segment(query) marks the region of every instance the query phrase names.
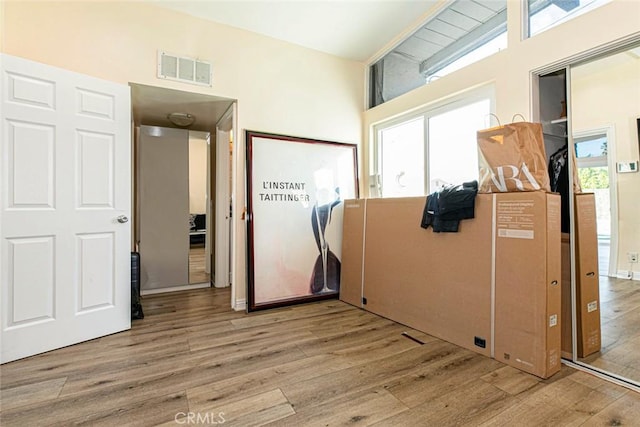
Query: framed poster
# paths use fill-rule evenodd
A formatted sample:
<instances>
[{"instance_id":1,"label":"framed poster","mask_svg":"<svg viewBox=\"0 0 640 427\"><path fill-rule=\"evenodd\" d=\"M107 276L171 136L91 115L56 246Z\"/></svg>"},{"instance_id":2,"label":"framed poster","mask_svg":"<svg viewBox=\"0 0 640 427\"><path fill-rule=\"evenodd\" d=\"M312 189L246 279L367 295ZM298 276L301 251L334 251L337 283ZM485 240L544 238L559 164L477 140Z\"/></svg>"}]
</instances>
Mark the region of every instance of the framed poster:
<instances>
[{"instance_id":1,"label":"framed poster","mask_svg":"<svg viewBox=\"0 0 640 427\"><path fill-rule=\"evenodd\" d=\"M310 301L337 297L340 285L340 266L342 237L343 200L358 198L357 153L355 145L308 139L250 131L246 131L247 154L248 242L248 310L252 311Z\"/></svg>"}]
</instances>

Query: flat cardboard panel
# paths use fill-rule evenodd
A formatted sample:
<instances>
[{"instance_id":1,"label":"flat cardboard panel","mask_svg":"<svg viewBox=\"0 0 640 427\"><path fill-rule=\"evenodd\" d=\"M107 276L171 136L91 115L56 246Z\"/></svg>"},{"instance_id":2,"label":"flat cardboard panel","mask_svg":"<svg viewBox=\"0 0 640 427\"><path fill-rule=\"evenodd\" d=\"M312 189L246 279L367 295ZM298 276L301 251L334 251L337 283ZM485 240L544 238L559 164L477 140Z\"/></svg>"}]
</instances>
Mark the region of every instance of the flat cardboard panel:
<instances>
[{"instance_id":1,"label":"flat cardboard panel","mask_svg":"<svg viewBox=\"0 0 640 427\"><path fill-rule=\"evenodd\" d=\"M561 271L560 248L560 196L541 192L505 193L496 195L495 320L495 359L535 375L545 378L558 371L560 367L560 277Z\"/></svg>"},{"instance_id":2,"label":"flat cardboard panel","mask_svg":"<svg viewBox=\"0 0 640 427\"><path fill-rule=\"evenodd\" d=\"M598 255L597 228L595 198L593 193L575 194L575 204L576 210L575 219L576 241L576 287L578 308L577 313L577 325L578 357L585 357L601 349L599 284Z\"/></svg>"},{"instance_id":3,"label":"flat cardboard panel","mask_svg":"<svg viewBox=\"0 0 640 427\"><path fill-rule=\"evenodd\" d=\"M547 193L546 198L547 210L546 214L547 226L546 247L547 259L547 279L545 284L547 288L547 318L545 376L547 377L559 371L561 366L561 341L563 324L561 298L562 292L561 281L562 271L561 248L561 200L559 196Z\"/></svg>"},{"instance_id":4,"label":"flat cardboard panel","mask_svg":"<svg viewBox=\"0 0 640 427\"><path fill-rule=\"evenodd\" d=\"M340 299L345 302L360 307L362 306L362 267L364 243L364 235L366 203L366 199L358 199L354 200L346 200L344 204L342 250L340 291Z\"/></svg>"},{"instance_id":5,"label":"flat cardboard panel","mask_svg":"<svg viewBox=\"0 0 640 427\"><path fill-rule=\"evenodd\" d=\"M459 233L434 233L431 228L423 230L420 225L426 198L368 199L366 209L366 227L364 273L364 295L368 301L365 309L482 354L491 356L491 227L492 195L485 194L476 197L475 219L461 221ZM476 337L485 342L485 348L475 345Z\"/></svg>"},{"instance_id":6,"label":"flat cardboard panel","mask_svg":"<svg viewBox=\"0 0 640 427\"><path fill-rule=\"evenodd\" d=\"M562 321L561 325L562 333L561 342L562 358L572 359L573 350L572 347L572 321L571 312L572 308L571 299L571 246L569 233L562 233L561 238L561 261L562 265L561 282L561 307Z\"/></svg>"}]
</instances>

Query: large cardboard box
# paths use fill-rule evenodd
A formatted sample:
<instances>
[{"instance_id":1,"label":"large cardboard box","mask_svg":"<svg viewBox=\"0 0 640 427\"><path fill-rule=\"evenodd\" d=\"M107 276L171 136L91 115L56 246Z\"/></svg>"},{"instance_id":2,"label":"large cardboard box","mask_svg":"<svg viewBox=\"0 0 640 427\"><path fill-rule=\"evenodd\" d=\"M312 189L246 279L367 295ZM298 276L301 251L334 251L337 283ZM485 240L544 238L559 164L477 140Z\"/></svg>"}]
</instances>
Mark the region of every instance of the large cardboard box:
<instances>
[{"instance_id":1,"label":"large cardboard box","mask_svg":"<svg viewBox=\"0 0 640 427\"><path fill-rule=\"evenodd\" d=\"M366 301L365 309L416 329L487 356L491 355L491 197L476 197L475 216L474 220L462 220L459 233L434 233L431 228L423 230L420 225L426 199L422 197L367 200L364 266L364 297Z\"/></svg>"},{"instance_id":2,"label":"large cardboard box","mask_svg":"<svg viewBox=\"0 0 640 427\"><path fill-rule=\"evenodd\" d=\"M575 194L575 230L576 260L575 264L576 270L576 300L578 305L577 312L577 349L578 357L582 358L599 351L601 346L599 284L597 225L596 216L595 195L591 193Z\"/></svg>"},{"instance_id":3,"label":"large cardboard box","mask_svg":"<svg viewBox=\"0 0 640 427\"><path fill-rule=\"evenodd\" d=\"M358 307L362 307L363 266L362 265L364 253L364 231L365 211L366 199L357 199L344 201L343 228L341 270L340 293L340 299L343 301Z\"/></svg>"},{"instance_id":4,"label":"large cardboard box","mask_svg":"<svg viewBox=\"0 0 640 427\"><path fill-rule=\"evenodd\" d=\"M561 233L561 262L562 266L561 279L561 315L563 320L561 326L562 333L561 340L561 353L563 358L572 359L573 354L572 343L572 316L571 287L571 245L569 233Z\"/></svg>"},{"instance_id":5,"label":"large cardboard box","mask_svg":"<svg viewBox=\"0 0 640 427\"><path fill-rule=\"evenodd\" d=\"M595 204L595 195L591 193L581 193L575 195L575 212L574 216L576 284L577 356L582 358L601 350L599 282L597 227ZM571 359L573 354L572 338L571 311L572 307L571 288L571 249L570 234L562 233L562 315L565 320L562 326L562 356Z\"/></svg>"},{"instance_id":6,"label":"large cardboard box","mask_svg":"<svg viewBox=\"0 0 640 427\"><path fill-rule=\"evenodd\" d=\"M560 196L539 192L480 194L476 197L475 219L461 221L459 233L439 233L419 228L426 197L346 201L342 259L341 299L370 311L479 353L492 357L523 370L545 378L560 368Z\"/></svg>"},{"instance_id":7,"label":"large cardboard box","mask_svg":"<svg viewBox=\"0 0 640 427\"><path fill-rule=\"evenodd\" d=\"M496 207L495 284L495 359L543 378L547 378L560 370L561 360L561 318L560 199L559 195L540 192L506 193L497 195Z\"/></svg>"}]
</instances>

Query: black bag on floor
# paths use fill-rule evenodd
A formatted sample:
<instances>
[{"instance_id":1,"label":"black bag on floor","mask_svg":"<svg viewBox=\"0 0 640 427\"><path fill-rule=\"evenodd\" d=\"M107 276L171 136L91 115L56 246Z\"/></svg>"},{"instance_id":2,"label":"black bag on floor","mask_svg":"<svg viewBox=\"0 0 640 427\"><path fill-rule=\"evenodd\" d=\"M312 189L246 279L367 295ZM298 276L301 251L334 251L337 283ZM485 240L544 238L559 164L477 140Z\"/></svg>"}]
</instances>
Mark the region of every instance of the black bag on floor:
<instances>
[{"instance_id":1,"label":"black bag on floor","mask_svg":"<svg viewBox=\"0 0 640 427\"><path fill-rule=\"evenodd\" d=\"M144 317L142 306L140 302L140 255L136 252L132 252L131 255L131 319L143 319Z\"/></svg>"}]
</instances>

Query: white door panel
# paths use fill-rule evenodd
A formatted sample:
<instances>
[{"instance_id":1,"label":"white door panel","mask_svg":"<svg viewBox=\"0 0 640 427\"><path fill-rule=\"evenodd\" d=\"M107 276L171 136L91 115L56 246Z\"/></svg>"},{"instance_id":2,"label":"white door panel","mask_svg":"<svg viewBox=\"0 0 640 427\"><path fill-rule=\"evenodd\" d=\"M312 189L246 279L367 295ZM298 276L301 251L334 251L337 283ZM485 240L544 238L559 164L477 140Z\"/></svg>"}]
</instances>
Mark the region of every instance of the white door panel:
<instances>
[{"instance_id":1,"label":"white door panel","mask_svg":"<svg viewBox=\"0 0 640 427\"><path fill-rule=\"evenodd\" d=\"M114 296L115 292L114 261L114 233L93 233L77 236L77 265L78 301L77 312L81 313L115 305Z\"/></svg>"},{"instance_id":2,"label":"white door panel","mask_svg":"<svg viewBox=\"0 0 640 427\"><path fill-rule=\"evenodd\" d=\"M8 120L6 124L8 133L7 139L9 160L8 169L9 177L8 188L8 208L53 208L54 180L55 128L51 126L47 126Z\"/></svg>"},{"instance_id":3,"label":"white door panel","mask_svg":"<svg viewBox=\"0 0 640 427\"><path fill-rule=\"evenodd\" d=\"M54 254L55 240L54 236L41 236L39 237L16 238L8 239L8 251L6 255L8 259L9 289L9 300L14 303L6 307L8 318L7 327L21 326L36 322L54 320L54 302L53 297L55 288L54 271ZM35 264L39 268L32 268ZM33 298L35 294L39 298Z\"/></svg>"},{"instance_id":4,"label":"white door panel","mask_svg":"<svg viewBox=\"0 0 640 427\"><path fill-rule=\"evenodd\" d=\"M114 184L115 178L114 163L115 139L114 135L105 134L83 131L79 131L77 135L77 169L76 173L77 181L77 198L76 202L79 209L105 208L114 209Z\"/></svg>"},{"instance_id":5,"label":"white door panel","mask_svg":"<svg viewBox=\"0 0 640 427\"><path fill-rule=\"evenodd\" d=\"M128 86L108 82L15 57L2 55L1 134L2 171L0 185L2 192L0 215L1 259L1 312L2 363L127 329L130 325L130 224L117 222L118 215L130 216L130 98Z\"/></svg>"}]
</instances>

